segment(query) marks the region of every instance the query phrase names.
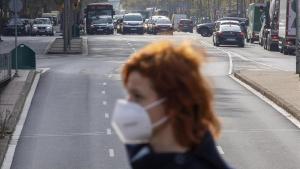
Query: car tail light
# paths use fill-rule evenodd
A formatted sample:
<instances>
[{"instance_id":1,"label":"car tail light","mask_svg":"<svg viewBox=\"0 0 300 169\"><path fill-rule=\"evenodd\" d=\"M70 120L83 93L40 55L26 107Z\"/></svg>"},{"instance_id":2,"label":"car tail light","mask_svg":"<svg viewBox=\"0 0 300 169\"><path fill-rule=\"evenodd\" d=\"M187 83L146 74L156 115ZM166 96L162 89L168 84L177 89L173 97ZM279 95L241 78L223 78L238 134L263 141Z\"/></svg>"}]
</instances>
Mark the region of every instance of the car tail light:
<instances>
[{"instance_id":1,"label":"car tail light","mask_svg":"<svg viewBox=\"0 0 300 169\"><path fill-rule=\"evenodd\" d=\"M217 32L218 37L219 36L223 36L223 32Z\"/></svg>"},{"instance_id":2,"label":"car tail light","mask_svg":"<svg viewBox=\"0 0 300 169\"><path fill-rule=\"evenodd\" d=\"M287 42L288 45L293 45L293 41L289 40Z\"/></svg>"},{"instance_id":3,"label":"car tail light","mask_svg":"<svg viewBox=\"0 0 300 169\"><path fill-rule=\"evenodd\" d=\"M272 35L271 38L274 39L278 39L280 38L276 35Z\"/></svg>"}]
</instances>

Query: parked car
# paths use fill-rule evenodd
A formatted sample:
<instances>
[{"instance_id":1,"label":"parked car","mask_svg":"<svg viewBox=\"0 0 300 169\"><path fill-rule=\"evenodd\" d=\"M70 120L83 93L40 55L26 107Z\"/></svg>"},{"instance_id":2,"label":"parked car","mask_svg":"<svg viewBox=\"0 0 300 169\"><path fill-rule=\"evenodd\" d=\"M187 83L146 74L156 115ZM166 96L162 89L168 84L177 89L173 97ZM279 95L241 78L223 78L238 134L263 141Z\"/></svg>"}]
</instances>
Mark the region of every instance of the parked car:
<instances>
[{"instance_id":1,"label":"parked car","mask_svg":"<svg viewBox=\"0 0 300 169\"><path fill-rule=\"evenodd\" d=\"M54 29L50 19L48 18L37 18L33 21L32 30L32 36L41 35L54 36Z\"/></svg>"},{"instance_id":2,"label":"parked car","mask_svg":"<svg viewBox=\"0 0 300 169\"><path fill-rule=\"evenodd\" d=\"M113 21L111 16L107 16L103 15L105 16L99 16L98 19L93 20L91 24L91 34L114 34L114 30Z\"/></svg>"},{"instance_id":3,"label":"parked car","mask_svg":"<svg viewBox=\"0 0 300 169\"><path fill-rule=\"evenodd\" d=\"M29 32L27 30L28 25L24 22L25 21L19 18L16 19L16 22L14 18L12 18L12 20L11 18L5 26L4 25L3 35L15 35L15 28L17 25L17 35L28 35Z\"/></svg>"},{"instance_id":4,"label":"parked car","mask_svg":"<svg viewBox=\"0 0 300 169\"><path fill-rule=\"evenodd\" d=\"M205 37L209 37L212 36L215 24L214 22L208 22L210 23L205 23L199 24L196 26L196 30L198 34L201 34L201 36Z\"/></svg>"},{"instance_id":5,"label":"parked car","mask_svg":"<svg viewBox=\"0 0 300 169\"><path fill-rule=\"evenodd\" d=\"M245 41L244 33L242 31L240 26L238 25L220 25L213 34L213 43L215 46L224 45L237 45L240 47L244 47L245 43L244 41Z\"/></svg>"},{"instance_id":6,"label":"parked car","mask_svg":"<svg viewBox=\"0 0 300 169\"><path fill-rule=\"evenodd\" d=\"M153 28L153 33L156 34L169 34L173 35L173 31L174 31L172 24L169 18L165 17L161 18L158 18L155 22Z\"/></svg>"},{"instance_id":7,"label":"parked car","mask_svg":"<svg viewBox=\"0 0 300 169\"><path fill-rule=\"evenodd\" d=\"M194 25L192 20L190 19L180 19L178 26L178 30L182 32L188 32L193 33L193 27Z\"/></svg>"},{"instance_id":8,"label":"parked car","mask_svg":"<svg viewBox=\"0 0 300 169\"><path fill-rule=\"evenodd\" d=\"M142 15L139 13L129 13L124 15L123 20L121 26L121 33L124 34L129 33L133 33L144 34L144 24Z\"/></svg>"}]
</instances>

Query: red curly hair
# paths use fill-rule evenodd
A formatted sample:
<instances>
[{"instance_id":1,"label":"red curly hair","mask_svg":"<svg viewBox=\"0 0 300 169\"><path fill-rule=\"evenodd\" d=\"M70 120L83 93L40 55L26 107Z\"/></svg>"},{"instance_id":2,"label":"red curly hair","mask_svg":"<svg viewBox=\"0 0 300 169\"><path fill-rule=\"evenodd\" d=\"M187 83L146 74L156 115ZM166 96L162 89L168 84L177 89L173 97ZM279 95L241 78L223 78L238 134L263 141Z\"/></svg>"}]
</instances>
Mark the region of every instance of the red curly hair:
<instances>
[{"instance_id":1,"label":"red curly hair","mask_svg":"<svg viewBox=\"0 0 300 169\"><path fill-rule=\"evenodd\" d=\"M182 146L192 148L200 143L202 136L206 131L210 131L216 139L219 135L220 131L220 123L213 109L213 95L210 87L202 73L201 70L206 54L200 50L196 50L190 43L184 43L178 46L166 41L162 42L154 43L147 46L131 56L127 63L123 66L122 76L124 85L127 84L130 73L134 72L138 72L145 77L150 79L153 88L160 97L165 98L164 107L166 114L170 117L170 121L173 128L175 139Z\"/></svg>"}]
</instances>

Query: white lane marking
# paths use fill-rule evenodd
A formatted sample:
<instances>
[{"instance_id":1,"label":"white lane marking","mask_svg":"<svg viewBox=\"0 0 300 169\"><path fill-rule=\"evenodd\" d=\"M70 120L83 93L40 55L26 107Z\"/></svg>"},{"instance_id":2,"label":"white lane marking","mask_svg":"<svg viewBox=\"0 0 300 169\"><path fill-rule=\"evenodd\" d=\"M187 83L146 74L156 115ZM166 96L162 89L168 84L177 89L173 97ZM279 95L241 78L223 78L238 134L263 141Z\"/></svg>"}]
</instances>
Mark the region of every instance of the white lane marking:
<instances>
[{"instance_id":1,"label":"white lane marking","mask_svg":"<svg viewBox=\"0 0 300 169\"><path fill-rule=\"evenodd\" d=\"M135 52L136 52L136 49L134 48L131 49Z\"/></svg>"},{"instance_id":2,"label":"white lane marking","mask_svg":"<svg viewBox=\"0 0 300 169\"><path fill-rule=\"evenodd\" d=\"M10 169L13 159L17 144L24 126L31 104L33 98L40 78L40 73L37 73L33 83L26 99L25 102L21 115L14 132L13 132L11 141L10 141L7 152L6 152L3 163L1 167L1 169Z\"/></svg>"},{"instance_id":3,"label":"white lane marking","mask_svg":"<svg viewBox=\"0 0 300 169\"><path fill-rule=\"evenodd\" d=\"M103 101L102 103L105 107L107 105L107 101Z\"/></svg>"},{"instance_id":4,"label":"white lane marking","mask_svg":"<svg viewBox=\"0 0 300 169\"><path fill-rule=\"evenodd\" d=\"M233 71L233 66L232 55L228 52L227 54L229 58L229 70L228 74L231 75Z\"/></svg>"},{"instance_id":5,"label":"white lane marking","mask_svg":"<svg viewBox=\"0 0 300 169\"><path fill-rule=\"evenodd\" d=\"M43 74L50 70L50 68L38 68L37 71L41 73L42 74Z\"/></svg>"},{"instance_id":6,"label":"white lane marking","mask_svg":"<svg viewBox=\"0 0 300 169\"><path fill-rule=\"evenodd\" d=\"M106 91L104 90L100 92L104 95L106 94Z\"/></svg>"},{"instance_id":7,"label":"white lane marking","mask_svg":"<svg viewBox=\"0 0 300 169\"><path fill-rule=\"evenodd\" d=\"M109 127L106 131L107 136L108 135L112 135L112 132L110 128Z\"/></svg>"},{"instance_id":8,"label":"white lane marking","mask_svg":"<svg viewBox=\"0 0 300 169\"><path fill-rule=\"evenodd\" d=\"M102 85L105 86L108 84L105 82L103 82Z\"/></svg>"},{"instance_id":9,"label":"white lane marking","mask_svg":"<svg viewBox=\"0 0 300 169\"><path fill-rule=\"evenodd\" d=\"M114 157L115 156L114 149L109 149L109 155L110 157Z\"/></svg>"},{"instance_id":10,"label":"white lane marking","mask_svg":"<svg viewBox=\"0 0 300 169\"><path fill-rule=\"evenodd\" d=\"M248 61L261 65L271 68L278 70L285 71L289 71L287 70L286 70L270 65L259 62L249 58L241 55L237 53L231 51L225 50L219 47L216 47L212 45L207 42L203 41L200 42L203 44L209 45L209 46L221 51L228 54L229 53L230 53L243 60Z\"/></svg>"},{"instance_id":11,"label":"white lane marking","mask_svg":"<svg viewBox=\"0 0 300 169\"><path fill-rule=\"evenodd\" d=\"M293 123L296 127L300 128L300 122L292 115L282 108L266 97L245 83L241 81L232 75L229 75L229 77L230 77L238 83L244 87L258 97L265 102L271 106L286 118Z\"/></svg>"},{"instance_id":12,"label":"white lane marking","mask_svg":"<svg viewBox=\"0 0 300 169\"><path fill-rule=\"evenodd\" d=\"M108 119L109 119L109 114L107 113L105 113L105 118Z\"/></svg>"},{"instance_id":13,"label":"white lane marking","mask_svg":"<svg viewBox=\"0 0 300 169\"><path fill-rule=\"evenodd\" d=\"M221 146L216 146L217 149L220 154L223 155L225 154Z\"/></svg>"},{"instance_id":14,"label":"white lane marking","mask_svg":"<svg viewBox=\"0 0 300 169\"><path fill-rule=\"evenodd\" d=\"M109 73L108 78L112 78L112 75L110 74Z\"/></svg>"}]
</instances>

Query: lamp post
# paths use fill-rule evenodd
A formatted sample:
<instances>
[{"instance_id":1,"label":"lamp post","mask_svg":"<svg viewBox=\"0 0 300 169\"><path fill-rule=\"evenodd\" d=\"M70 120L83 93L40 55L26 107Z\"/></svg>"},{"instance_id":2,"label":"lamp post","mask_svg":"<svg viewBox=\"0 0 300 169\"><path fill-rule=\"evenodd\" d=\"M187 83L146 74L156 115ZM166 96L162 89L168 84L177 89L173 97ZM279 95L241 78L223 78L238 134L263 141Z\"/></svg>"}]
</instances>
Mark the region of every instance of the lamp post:
<instances>
[{"instance_id":1,"label":"lamp post","mask_svg":"<svg viewBox=\"0 0 300 169\"><path fill-rule=\"evenodd\" d=\"M296 2L296 13L297 13L296 17L297 15L296 19L297 27L296 31L297 35L296 42L296 51L297 49L296 56L296 73L299 74L299 78L300 76L300 4L299 0L295 0Z\"/></svg>"}]
</instances>

